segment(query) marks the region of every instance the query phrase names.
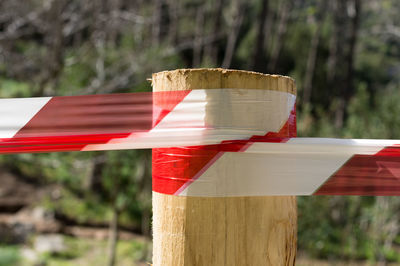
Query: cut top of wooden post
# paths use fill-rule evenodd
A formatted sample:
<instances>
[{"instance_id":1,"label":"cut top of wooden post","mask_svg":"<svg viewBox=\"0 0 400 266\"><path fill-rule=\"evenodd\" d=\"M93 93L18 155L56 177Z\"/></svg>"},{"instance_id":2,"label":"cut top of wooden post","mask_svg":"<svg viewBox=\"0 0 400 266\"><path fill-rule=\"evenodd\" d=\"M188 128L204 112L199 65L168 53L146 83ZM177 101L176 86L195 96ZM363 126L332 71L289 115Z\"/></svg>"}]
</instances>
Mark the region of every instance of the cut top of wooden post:
<instances>
[{"instance_id":1,"label":"cut top of wooden post","mask_svg":"<svg viewBox=\"0 0 400 266\"><path fill-rule=\"evenodd\" d=\"M180 69L176 70L159 72L152 75L152 85L155 91L191 90L202 89L216 89L227 88L250 89L275 90L290 93L296 95L297 92L295 82L292 78L286 76L265 74L255 72L239 70L231 70L216 68L212 68L208 69Z\"/></svg>"}]
</instances>

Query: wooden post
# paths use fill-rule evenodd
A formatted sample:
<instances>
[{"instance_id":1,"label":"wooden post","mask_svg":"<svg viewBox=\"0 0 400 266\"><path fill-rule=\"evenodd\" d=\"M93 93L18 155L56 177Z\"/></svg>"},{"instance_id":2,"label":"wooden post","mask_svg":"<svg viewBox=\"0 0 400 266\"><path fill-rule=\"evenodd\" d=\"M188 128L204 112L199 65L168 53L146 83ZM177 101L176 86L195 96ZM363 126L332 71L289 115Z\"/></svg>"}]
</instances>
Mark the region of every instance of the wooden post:
<instances>
[{"instance_id":1,"label":"wooden post","mask_svg":"<svg viewBox=\"0 0 400 266\"><path fill-rule=\"evenodd\" d=\"M169 195L153 192L153 262L154 266L204 265L209 266L218 265L294 265L296 252L297 230L297 213L296 198L291 196L223 197L190 197ZM294 81L287 77L272 75L266 75L253 72L218 69L183 69L152 74L153 91L188 90L226 88L277 90L296 94Z\"/></svg>"}]
</instances>

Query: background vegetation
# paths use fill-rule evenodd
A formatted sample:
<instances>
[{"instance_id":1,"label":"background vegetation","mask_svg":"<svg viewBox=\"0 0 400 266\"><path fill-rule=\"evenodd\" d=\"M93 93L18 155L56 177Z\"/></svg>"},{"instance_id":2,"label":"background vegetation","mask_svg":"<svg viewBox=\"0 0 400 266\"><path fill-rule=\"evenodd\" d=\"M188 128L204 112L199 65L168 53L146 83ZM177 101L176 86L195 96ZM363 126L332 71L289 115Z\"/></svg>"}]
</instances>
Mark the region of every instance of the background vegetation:
<instances>
[{"instance_id":1,"label":"background vegetation","mask_svg":"<svg viewBox=\"0 0 400 266\"><path fill-rule=\"evenodd\" d=\"M154 72L168 69L200 67L222 67L288 75L296 79L298 88L298 136L366 138L400 138L400 2L396 0L309 0L231 0L200 1L194 0L100 0L87 1L71 0L32 0L26 1L0 0L0 97L17 97L151 91L150 84L145 80ZM0 211L5 214L17 215L22 209L39 207L63 224L57 232L75 236L67 241L66 246L85 245L65 226L83 226L102 229L110 224L114 229L118 225L128 233L151 236L151 156L149 151L131 151L45 154L26 154L0 157L0 186L6 187L3 176L7 173L43 192L33 201L12 209L0 199ZM320 196L316 197L299 197L299 252L307 256L331 261L367 260L371 263L400 263L400 197L336 197ZM0 232L0 266L24 261L21 245L13 246ZM150 261L149 241L134 240L132 246L122 241L122 247L133 261ZM83 253L65 254L65 250L58 258L41 254L40 261L48 264L75 262ZM125 253L119 249L116 259L124 266ZM30 238L22 243L28 247L34 240ZM0 197L10 197L3 193Z\"/></svg>"}]
</instances>

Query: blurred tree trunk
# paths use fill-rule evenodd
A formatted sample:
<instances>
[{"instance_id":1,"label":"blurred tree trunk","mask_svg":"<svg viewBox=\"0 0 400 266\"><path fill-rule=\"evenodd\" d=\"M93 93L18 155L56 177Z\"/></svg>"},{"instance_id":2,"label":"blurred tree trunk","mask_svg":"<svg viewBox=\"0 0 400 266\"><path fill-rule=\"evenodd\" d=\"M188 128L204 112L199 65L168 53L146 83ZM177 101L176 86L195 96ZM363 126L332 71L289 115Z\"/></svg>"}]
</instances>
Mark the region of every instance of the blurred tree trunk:
<instances>
[{"instance_id":1,"label":"blurred tree trunk","mask_svg":"<svg viewBox=\"0 0 400 266\"><path fill-rule=\"evenodd\" d=\"M352 3L353 7L351 17L351 23L348 49L345 58L345 63L346 71L344 81L344 83L336 111L335 118L335 128L342 128L345 116L345 111L348 104L355 91L353 82L354 76L354 67L355 49L357 41L360 21L361 5L361 0L353 0Z\"/></svg>"},{"instance_id":2,"label":"blurred tree trunk","mask_svg":"<svg viewBox=\"0 0 400 266\"><path fill-rule=\"evenodd\" d=\"M345 86L346 90L345 97L346 102L348 102L350 98L354 93L354 86L353 82L354 76L354 68L355 54L355 50L358 38L359 26L360 26L361 0L353 0L354 4L354 14L352 14L352 22L350 30L349 48L347 56L347 73L345 81Z\"/></svg>"},{"instance_id":3,"label":"blurred tree trunk","mask_svg":"<svg viewBox=\"0 0 400 266\"><path fill-rule=\"evenodd\" d=\"M337 70L337 62L338 64L340 50L338 49L340 45L343 41L343 30L345 29L344 24L345 19L343 15L345 9L345 5L344 0L335 0L330 2L331 4L331 11L333 18L332 24L332 28L333 28L329 44L329 55L327 61L327 82L329 87L334 86L334 82L336 78Z\"/></svg>"},{"instance_id":4,"label":"blurred tree trunk","mask_svg":"<svg viewBox=\"0 0 400 266\"><path fill-rule=\"evenodd\" d=\"M152 187L152 181L148 178L149 174L151 177L151 157L145 156L140 158L137 164L137 167L135 175L135 184L137 184L138 190L138 196L135 200L140 201L143 207L141 226L142 234L151 237L151 209L152 201L151 203Z\"/></svg>"},{"instance_id":5,"label":"blurred tree trunk","mask_svg":"<svg viewBox=\"0 0 400 266\"><path fill-rule=\"evenodd\" d=\"M112 208L112 218L110 223L109 232L108 254L108 261L107 266L112 266L116 265L116 255L118 240L118 236L119 230L118 225L119 215L119 211L117 205L116 200L114 200Z\"/></svg>"},{"instance_id":6,"label":"blurred tree trunk","mask_svg":"<svg viewBox=\"0 0 400 266\"><path fill-rule=\"evenodd\" d=\"M39 83L39 89L37 93L37 96L49 95L54 94L54 90L57 84L59 76L62 70L64 65L63 60L64 56L64 52L63 21L62 15L66 0L56 0L51 2L51 6L49 10L46 18L46 22L48 30L45 40L47 44L48 50L48 54L45 63L43 67L45 70L41 79Z\"/></svg>"},{"instance_id":7,"label":"blurred tree trunk","mask_svg":"<svg viewBox=\"0 0 400 266\"><path fill-rule=\"evenodd\" d=\"M269 0L262 0L262 3L260 12L258 18L258 25L256 37L256 44L255 48L251 65L251 69L255 71L263 72L264 70L264 66L266 65L265 58L265 43L267 40L268 36L265 35L266 25L267 15L268 17Z\"/></svg>"},{"instance_id":8,"label":"blurred tree trunk","mask_svg":"<svg viewBox=\"0 0 400 266\"><path fill-rule=\"evenodd\" d=\"M160 40L161 26L162 5L162 1L164 0L155 0L154 5L154 9L152 25L152 44L154 45L158 45Z\"/></svg>"},{"instance_id":9,"label":"blurred tree trunk","mask_svg":"<svg viewBox=\"0 0 400 266\"><path fill-rule=\"evenodd\" d=\"M313 79L315 71L317 56L319 43L325 15L326 5L326 0L321 0L317 8L317 13L315 17L315 26L316 28L311 40L309 53L308 56L306 69L305 78L303 89L303 97L302 102L303 106L309 103L311 98L312 92Z\"/></svg>"},{"instance_id":10,"label":"blurred tree trunk","mask_svg":"<svg viewBox=\"0 0 400 266\"><path fill-rule=\"evenodd\" d=\"M111 18L109 22L109 23L106 24L107 30L106 30L108 38L107 39L109 44L113 47L115 47L117 43L118 37L118 33L119 19L118 15L120 11L122 5L121 0L112 0L108 2L108 14Z\"/></svg>"},{"instance_id":11,"label":"blurred tree trunk","mask_svg":"<svg viewBox=\"0 0 400 266\"><path fill-rule=\"evenodd\" d=\"M152 28L152 44L155 45L160 45L165 36L168 31L169 26L168 9L168 5L165 0L155 0L154 6L154 10Z\"/></svg>"},{"instance_id":12,"label":"blurred tree trunk","mask_svg":"<svg viewBox=\"0 0 400 266\"><path fill-rule=\"evenodd\" d=\"M94 157L92 161L93 165L92 170L90 175L88 175L86 180L84 184L84 189L95 192L100 193L103 191L102 180L102 173L105 168L106 164L106 159L107 157L105 152L104 151L100 151L96 157Z\"/></svg>"},{"instance_id":13,"label":"blurred tree trunk","mask_svg":"<svg viewBox=\"0 0 400 266\"><path fill-rule=\"evenodd\" d=\"M180 0L169 0L168 4L169 6L169 10L168 8L169 13L169 17L171 18L169 29L168 37L169 39L169 43L173 45L177 45L179 40L179 33L180 13Z\"/></svg>"},{"instance_id":14,"label":"blurred tree trunk","mask_svg":"<svg viewBox=\"0 0 400 266\"><path fill-rule=\"evenodd\" d=\"M283 46L285 37L287 31L287 27L290 15L290 11L293 4L292 0L281 1L280 15L276 36L274 42L271 53L270 60L268 64L268 71L272 72L276 72L277 65L280 55L281 50Z\"/></svg>"},{"instance_id":15,"label":"blurred tree trunk","mask_svg":"<svg viewBox=\"0 0 400 266\"><path fill-rule=\"evenodd\" d=\"M212 32L217 35L221 35L220 34L222 30L222 18L223 14L224 0L216 0L214 3L216 2L216 7L214 8L213 6L212 10L216 10L215 11L211 17L215 18L214 19L214 22L212 28ZM218 48L217 44L218 44L217 40L212 40L214 41L209 42L205 48L204 51L204 58L208 60L210 62L211 66L218 66Z\"/></svg>"},{"instance_id":16,"label":"blurred tree trunk","mask_svg":"<svg viewBox=\"0 0 400 266\"><path fill-rule=\"evenodd\" d=\"M332 15L332 31L331 36L329 42L329 53L327 61L327 88L325 91L325 99L330 99L334 96L337 97L342 93L343 82L344 76L342 68L337 66L344 64L343 59L343 49L338 49L346 43L345 38L347 21L346 12L343 11L346 10L346 0L335 0L330 2L330 8ZM326 100L325 105L326 108L330 108L332 101Z\"/></svg>"},{"instance_id":17,"label":"blurred tree trunk","mask_svg":"<svg viewBox=\"0 0 400 266\"><path fill-rule=\"evenodd\" d=\"M225 68L229 68L231 65L239 33L240 29L242 25L245 14L247 10L247 1L243 0L237 0L236 3L236 8L234 17L233 24L231 27L225 51L224 60L223 58L222 67Z\"/></svg>"},{"instance_id":18,"label":"blurred tree trunk","mask_svg":"<svg viewBox=\"0 0 400 266\"><path fill-rule=\"evenodd\" d=\"M204 31L205 13L205 4L201 3L198 5L201 5L197 8L196 19L196 24L194 40L193 51L193 58L192 67L200 67L202 58L201 56L203 44Z\"/></svg>"},{"instance_id":19,"label":"blurred tree trunk","mask_svg":"<svg viewBox=\"0 0 400 266\"><path fill-rule=\"evenodd\" d=\"M92 37L92 44L96 52L95 71L95 77L91 80L90 87L96 90L103 86L106 79L105 68L106 46L107 32L108 24L105 18L107 17L107 2L103 0L99 0L94 2L93 12L94 20L93 24L94 26Z\"/></svg>"}]
</instances>

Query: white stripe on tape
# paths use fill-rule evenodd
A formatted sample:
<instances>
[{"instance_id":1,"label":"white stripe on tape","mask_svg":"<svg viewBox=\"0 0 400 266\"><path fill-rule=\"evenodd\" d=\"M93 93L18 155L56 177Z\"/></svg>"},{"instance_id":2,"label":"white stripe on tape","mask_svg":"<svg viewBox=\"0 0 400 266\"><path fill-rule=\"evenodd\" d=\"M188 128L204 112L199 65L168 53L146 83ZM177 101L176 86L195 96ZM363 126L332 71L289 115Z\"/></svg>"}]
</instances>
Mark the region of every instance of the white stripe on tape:
<instances>
[{"instance_id":1,"label":"white stripe on tape","mask_svg":"<svg viewBox=\"0 0 400 266\"><path fill-rule=\"evenodd\" d=\"M0 112L0 120L2 124L0 127L0 138L11 138L32 119L35 115L52 97L39 97L37 98L27 98L5 99L1 99Z\"/></svg>"}]
</instances>

